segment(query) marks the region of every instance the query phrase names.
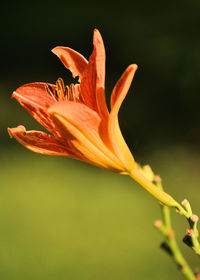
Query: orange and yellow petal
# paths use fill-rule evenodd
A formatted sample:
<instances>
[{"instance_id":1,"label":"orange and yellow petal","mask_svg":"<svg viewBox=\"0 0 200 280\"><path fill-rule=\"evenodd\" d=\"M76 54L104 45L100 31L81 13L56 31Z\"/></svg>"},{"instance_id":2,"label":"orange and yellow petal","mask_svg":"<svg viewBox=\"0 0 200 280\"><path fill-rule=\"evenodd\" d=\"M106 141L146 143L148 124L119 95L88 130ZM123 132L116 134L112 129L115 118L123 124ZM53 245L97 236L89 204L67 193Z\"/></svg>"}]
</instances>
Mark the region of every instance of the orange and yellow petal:
<instances>
[{"instance_id":1,"label":"orange and yellow petal","mask_svg":"<svg viewBox=\"0 0 200 280\"><path fill-rule=\"evenodd\" d=\"M53 136L40 131L33 131L35 130L30 131L26 131L25 127L20 125L20 126L13 128L8 128L8 132L11 137L13 137L20 143L28 149L34 152L47 155L67 156L74 157L72 152L71 154L69 148L65 146L58 142L56 138Z\"/></svg>"},{"instance_id":2,"label":"orange and yellow petal","mask_svg":"<svg viewBox=\"0 0 200 280\"><path fill-rule=\"evenodd\" d=\"M33 83L26 84L20 87L14 92L13 91L12 98L18 99L17 100L21 105L28 103L32 105L32 107L35 107L45 109L54 104L55 103L55 99L50 95L46 89L47 84L46 83L42 83L37 82ZM50 85L54 90L55 86L55 85L52 84Z\"/></svg>"},{"instance_id":3,"label":"orange and yellow petal","mask_svg":"<svg viewBox=\"0 0 200 280\"><path fill-rule=\"evenodd\" d=\"M26 84L20 87L12 94L12 98L14 98L19 102L21 106L25 108L30 114L32 116L43 126L49 131L56 136L59 136L58 132L57 132L49 114L46 113L47 109L55 103L57 102L54 97L50 95L47 90L47 84L45 83L29 83L31 84ZM55 89L55 85L50 85L52 89L56 90Z\"/></svg>"},{"instance_id":4,"label":"orange and yellow petal","mask_svg":"<svg viewBox=\"0 0 200 280\"><path fill-rule=\"evenodd\" d=\"M88 107L83 104L71 102L60 102L49 108L48 113L50 113L57 127L62 134L62 139L70 139L70 143L90 162L96 165L119 172L123 172L124 168L121 162L105 145L99 135L99 126L101 122L99 115Z\"/></svg>"},{"instance_id":5,"label":"orange and yellow petal","mask_svg":"<svg viewBox=\"0 0 200 280\"><path fill-rule=\"evenodd\" d=\"M88 61L80 54L74 50L70 48L66 47L56 47L51 51L56 55L57 55L67 69L69 69L72 73L73 77L79 76L80 81L82 78L83 73L88 63Z\"/></svg>"},{"instance_id":6,"label":"orange and yellow petal","mask_svg":"<svg viewBox=\"0 0 200 280\"><path fill-rule=\"evenodd\" d=\"M89 62L83 74L83 77L80 84L82 97L86 105L97 112L101 118L108 118L108 112L105 99L105 50L103 41L100 32L95 28L93 38L93 42L94 48L91 56L90 57Z\"/></svg>"},{"instance_id":7,"label":"orange and yellow petal","mask_svg":"<svg viewBox=\"0 0 200 280\"><path fill-rule=\"evenodd\" d=\"M136 70L137 70L137 65L133 64L128 67L118 81L113 90L111 97L111 110L109 118L108 127L109 136L115 152L122 161L126 167L129 172L133 167L134 165L134 160L132 155L121 133L118 120L118 113L122 103L128 91L130 86Z\"/></svg>"}]
</instances>

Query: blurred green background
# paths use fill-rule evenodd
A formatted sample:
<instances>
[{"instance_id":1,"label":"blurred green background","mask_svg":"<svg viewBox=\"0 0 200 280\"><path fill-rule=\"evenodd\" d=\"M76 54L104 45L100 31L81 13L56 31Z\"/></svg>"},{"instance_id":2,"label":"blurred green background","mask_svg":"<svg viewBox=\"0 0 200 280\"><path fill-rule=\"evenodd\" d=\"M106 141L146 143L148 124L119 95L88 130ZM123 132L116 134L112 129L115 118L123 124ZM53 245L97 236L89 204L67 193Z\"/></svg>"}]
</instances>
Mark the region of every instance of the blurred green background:
<instances>
[{"instance_id":1,"label":"blurred green background","mask_svg":"<svg viewBox=\"0 0 200 280\"><path fill-rule=\"evenodd\" d=\"M0 280L35 279L41 280L66 279L120 280L125 279L184 279L170 259L159 248L162 238L153 227L154 220L160 217L158 203L128 177L116 175L80 162L65 158L43 156L32 153L22 147L15 141L9 139L6 128L23 124L28 129L41 128L10 96L13 90L25 83L36 81L46 81L54 83L58 77L62 77L67 84L73 81L71 75L50 51L54 47L60 45L72 47L88 58L92 51L92 33L94 28L98 28L102 34L106 48L107 60L106 92L108 99L113 86L127 66L132 63L137 63L139 67L132 86L120 112L120 123L123 134L137 161L143 164L149 163L163 178L165 189L179 201L186 197L191 201L195 213L200 214L199 200L200 164L199 142L200 138L200 36L199 1L131 1L122 1L30 1L2 2L1 7L1 70L0 83L1 105L0 115L1 159L0 208ZM186 221L173 212L173 222L176 226L180 245L193 267L200 266L199 259L181 241L187 226Z\"/></svg>"}]
</instances>

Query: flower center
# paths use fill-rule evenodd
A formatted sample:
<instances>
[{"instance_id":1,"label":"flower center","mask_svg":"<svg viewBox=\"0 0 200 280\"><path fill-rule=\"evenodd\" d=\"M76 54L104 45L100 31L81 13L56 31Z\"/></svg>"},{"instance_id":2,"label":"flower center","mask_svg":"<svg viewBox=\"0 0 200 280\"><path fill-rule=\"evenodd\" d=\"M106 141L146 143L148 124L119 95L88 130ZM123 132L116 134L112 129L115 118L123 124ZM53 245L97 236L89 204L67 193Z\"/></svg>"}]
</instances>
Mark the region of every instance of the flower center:
<instances>
[{"instance_id":1,"label":"flower center","mask_svg":"<svg viewBox=\"0 0 200 280\"><path fill-rule=\"evenodd\" d=\"M65 86L62 78L58 78L58 79L56 82L56 86L53 88L50 84L46 84L46 89L49 95L59 102L62 101L68 101L81 102L82 98L81 99L80 86L79 84L75 84L75 86L73 83L68 86Z\"/></svg>"}]
</instances>

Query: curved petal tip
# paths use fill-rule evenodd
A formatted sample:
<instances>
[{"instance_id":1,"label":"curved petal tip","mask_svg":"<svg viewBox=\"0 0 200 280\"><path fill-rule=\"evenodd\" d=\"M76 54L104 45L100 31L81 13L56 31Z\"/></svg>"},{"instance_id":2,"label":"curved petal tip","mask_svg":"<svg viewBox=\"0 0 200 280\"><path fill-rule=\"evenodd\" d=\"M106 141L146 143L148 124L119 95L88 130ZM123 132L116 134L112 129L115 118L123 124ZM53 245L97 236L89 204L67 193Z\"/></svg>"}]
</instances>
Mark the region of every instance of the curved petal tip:
<instances>
[{"instance_id":1,"label":"curved petal tip","mask_svg":"<svg viewBox=\"0 0 200 280\"><path fill-rule=\"evenodd\" d=\"M101 34L99 30L95 28L93 32L93 42L102 41L103 41Z\"/></svg>"},{"instance_id":2,"label":"curved petal tip","mask_svg":"<svg viewBox=\"0 0 200 280\"><path fill-rule=\"evenodd\" d=\"M111 95L111 108L112 110L115 105L116 111L117 114L118 112L120 107L129 89L133 78L138 67L136 64L132 64L128 66L124 72L121 77L116 84Z\"/></svg>"},{"instance_id":3,"label":"curved petal tip","mask_svg":"<svg viewBox=\"0 0 200 280\"><path fill-rule=\"evenodd\" d=\"M136 71L138 69L138 65L136 64L131 64L128 68L130 67L132 70Z\"/></svg>"},{"instance_id":4,"label":"curved petal tip","mask_svg":"<svg viewBox=\"0 0 200 280\"><path fill-rule=\"evenodd\" d=\"M71 48L58 46L58 47L53 48L51 51L61 60L65 67L71 71L73 75L73 77L79 76L80 80L81 79L84 71L88 63L88 62L84 57L84 56L80 54Z\"/></svg>"},{"instance_id":5,"label":"curved petal tip","mask_svg":"<svg viewBox=\"0 0 200 280\"><path fill-rule=\"evenodd\" d=\"M26 132L26 128L24 126L20 125L14 128L7 128L8 133L11 139L12 138L13 138L15 134L20 133L25 133Z\"/></svg>"}]
</instances>

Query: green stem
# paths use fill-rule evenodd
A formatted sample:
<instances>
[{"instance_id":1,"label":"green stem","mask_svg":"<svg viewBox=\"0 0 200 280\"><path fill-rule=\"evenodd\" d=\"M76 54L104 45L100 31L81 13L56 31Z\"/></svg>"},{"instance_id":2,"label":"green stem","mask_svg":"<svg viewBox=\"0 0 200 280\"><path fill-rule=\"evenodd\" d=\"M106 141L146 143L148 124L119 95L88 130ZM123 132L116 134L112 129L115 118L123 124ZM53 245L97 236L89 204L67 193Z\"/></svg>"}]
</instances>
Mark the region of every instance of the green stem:
<instances>
[{"instance_id":1,"label":"green stem","mask_svg":"<svg viewBox=\"0 0 200 280\"><path fill-rule=\"evenodd\" d=\"M167 193L163 191L164 190L158 188L155 184L150 181L144 176L140 170L137 165L136 165L134 169L129 173L129 176L133 179L147 191L158 200L165 205L171 207L176 207L174 208L178 209L179 213L183 215L188 219L190 216L188 212L171 196Z\"/></svg>"},{"instance_id":2,"label":"green stem","mask_svg":"<svg viewBox=\"0 0 200 280\"><path fill-rule=\"evenodd\" d=\"M184 240L185 243L194 250L196 254L200 255L200 244L198 238L199 234L198 232L197 225L199 218L198 216L193 214L192 211L192 209L188 200L186 198L182 203L182 204L187 211L189 212L190 216L188 219L187 218L190 228L186 230L187 233L183 240Z\"/></svg>"},{"instance_id":3,"label":"green stem","mask_svg":"<svg viewBox=\"0 0 200 280\"><path fill-rule=\"evenodd\" d=\"M171 207L175 207L178 208L179 204L168 194L164 192L164 191L160 189L154 184L145 177L137 166L131 171L132 172L128 175L133 179L147 191L158 200L164 204Z\"/></svg>"},{"instance_id":4,"label":"green stem","mask_svg":"<svg viewBox=\"0 0 200 280\"><path fill-rule=\"evenodd\" d=\"M170 211L169 207L165 206L166 205L161 205L163 224L160 229L157 225L157 227L162 233L165 237L166 239L167 247L169 247L170 251L171 254L178 267L181 271L184 276L189 280L195 280L196 278L193 272L184 258L178 246L173 229L172 228L170 215ZM158 181L157 186L158 188L162 190L163 190L162 183ZM166 230L161 230L161 228L163 228Z\"/></svg>"},{"instance_id":5,"label":"green stem","mask_svg":"<svg viewBox=\"0 0 200 280\"><path fill-rule=\"evenodd\" d=\"M186 278L187 279L192 280L196 280L196 278L193 272L187 263L182 254L180 251L175 238L169 239L168 237L168 243L173 253L173 257L177 265L180 269L182 273Z\"/></svg>"},{"instance_id":6,"label":"green stem","mask_svg":"<svg viewBox=\"0 0 200 280\"><path fill-rule=\"evenodd\" d=\"M184 207L180 204L171 196L165 192L161 186L160 189L157 185L152 182L154 180L151 180L144 175L144 169L142 169L136 164L129 174L129 176L133 179L147 191L164 205L170 207L172 207L176 208L181 215L185 216L189 223L191 231L189 233L189 243L187 242L188 240L188 236L186 236L186 241L185 243L192 247L195 252L199 255L200 255L200 244L198 240L198 236L197 223L192 221L192 217L197 216L192 214L192 212L191 208L189 204L184 206ZM154 176L153 172L151 171L152 172L153 176Z\"/></svg>"}]
</instances>

